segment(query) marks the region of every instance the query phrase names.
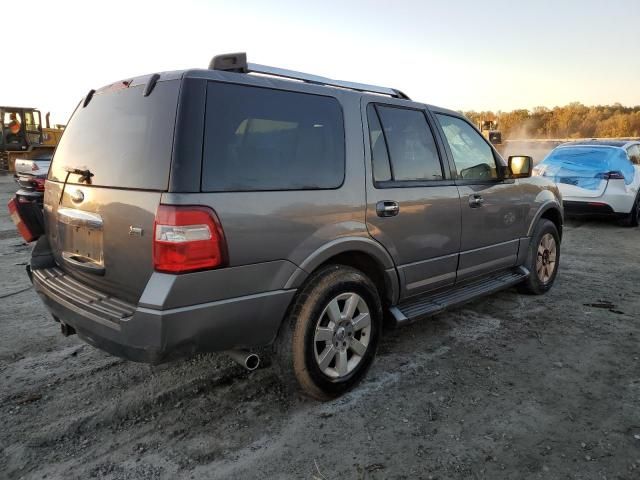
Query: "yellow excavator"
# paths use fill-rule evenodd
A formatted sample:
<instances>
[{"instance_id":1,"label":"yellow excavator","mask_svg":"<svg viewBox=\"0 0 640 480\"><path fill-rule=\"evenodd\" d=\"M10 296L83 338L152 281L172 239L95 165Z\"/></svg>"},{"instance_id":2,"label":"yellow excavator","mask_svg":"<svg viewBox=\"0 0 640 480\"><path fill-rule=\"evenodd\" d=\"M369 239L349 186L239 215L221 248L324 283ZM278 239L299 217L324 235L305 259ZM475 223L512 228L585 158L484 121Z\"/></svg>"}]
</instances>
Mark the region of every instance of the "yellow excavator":
<instances>
[{"instance_id":1,"label":"yellow excavator","mask_svg":"<svg viewBox=\"0 0 640 480\"><path fill-rule=\"evenodd\" d=\"M491 144L496 145L502 145L502 135L498 128L498 122L494 120L482 120L477 124L478 128L482 134Z\"/></svg>"},{"instance_id":2,"label":"yellow excavator","mask_svg":"<svg viewBox=\"0 0 640 480\"><path fill-rule=\"evenodd\" d=\"M49 113L46 114L44 124L39 110L28 107L22 107L0 106L0 170L15 171L15 158L29 159L52 155L64 130L64 125L50 126Z\"/></svg>"}]
</instances>

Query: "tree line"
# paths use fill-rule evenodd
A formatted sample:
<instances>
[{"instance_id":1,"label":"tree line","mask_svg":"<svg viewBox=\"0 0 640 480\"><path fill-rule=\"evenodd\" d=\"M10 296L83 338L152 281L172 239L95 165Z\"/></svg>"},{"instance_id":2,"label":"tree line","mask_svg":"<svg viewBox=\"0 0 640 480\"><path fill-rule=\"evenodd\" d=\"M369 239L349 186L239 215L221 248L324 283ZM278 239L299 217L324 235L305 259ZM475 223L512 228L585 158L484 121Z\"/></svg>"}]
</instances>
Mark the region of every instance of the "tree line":
<instances>
[{"instance_id":1,"label":"tree line","mask_svg":"<svg viewBox=\"0 0 640 480\"><path fill-rule=\"evenodd\" d=\"M611 105L585 106L577 101L564 106L551 109L544 107L537 107L532 110L520 109L509 112L474 111L462 112L476 125L482 120L492 120L498 122L498 128L502 133L503 139L537 138L541 139L550 138L640 137L640 106L630 107L625 107L618 103Z\"/></svg>"}]
</instances>

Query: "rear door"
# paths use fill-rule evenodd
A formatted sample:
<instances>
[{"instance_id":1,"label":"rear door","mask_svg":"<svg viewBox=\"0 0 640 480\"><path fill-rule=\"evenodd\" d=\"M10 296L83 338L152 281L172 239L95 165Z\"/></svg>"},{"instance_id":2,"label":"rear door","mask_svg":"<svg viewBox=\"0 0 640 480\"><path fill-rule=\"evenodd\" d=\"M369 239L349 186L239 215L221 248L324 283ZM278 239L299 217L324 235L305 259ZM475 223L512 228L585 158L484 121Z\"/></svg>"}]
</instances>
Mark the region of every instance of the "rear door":
<instances>
[{"instance_id":1,"label":"rear door","mask_svg":"<svg viewBox=\"0 0 640 480\"><path fill-rule=\"evenodd\" d=\"M45 191L44 207L47 233L59 266L82 282L133 303L138 300L153 270L152 255L152 239L155 214L161 195L168 186L180 80L159 81L149 96L143 95L144 83L122 82L96 92L87 104L78 106L63 135L52 162ZM74 169L87 171L88 177L73 173Z\"/></svg>"},{"instance_id":2,"label":"rear door","mask_svg":"<svg viewBox=\"0 0 640 480\"><path fill-rule=\"evenodd\" d=\"M460 257L457 275L458 281L475 276L515 265L518 252L519 238L523 236L526 207L523 201L522 188L516 181L500 179L499 168L503 163L484 137L465 119L451 114L436 112L435 116L454 168L452 172L455 176L460 196L461 218L461 242Z\"/></svg>"},{"instance_id":3,"label":"rear door","mask_svg":"<svg viewBox=\"0 0 640 480\"><path fill-rule=\"evenodd\" d=\"M367 159L367 224L370 234L388 250L396 263L400 277L402 298L454 284L460 243L460 204L458 190L449 175L442 145L437 138L423 105L388 100L383 103L365 99L363 103Z\"/></svg>"}]
</instances>

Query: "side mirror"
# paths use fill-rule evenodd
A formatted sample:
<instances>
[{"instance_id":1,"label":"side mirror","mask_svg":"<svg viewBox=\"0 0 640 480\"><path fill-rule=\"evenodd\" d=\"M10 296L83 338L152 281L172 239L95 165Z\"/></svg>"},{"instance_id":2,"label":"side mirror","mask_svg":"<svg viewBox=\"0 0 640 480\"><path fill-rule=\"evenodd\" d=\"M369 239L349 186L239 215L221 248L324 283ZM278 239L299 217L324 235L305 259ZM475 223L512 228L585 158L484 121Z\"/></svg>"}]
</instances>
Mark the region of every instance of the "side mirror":
<instances>
[{"instance_id":1,"label":"side mirror","mask_svg":"<svg viewBox=\"0 0 640 480\"><path fill-rule=\"evenodd\" d=\"M528 156L510 156L508 159L508 169L510 173L510 178L527 178L532 175L533 163L532 157Z\"/></svg>"}]
</instances>

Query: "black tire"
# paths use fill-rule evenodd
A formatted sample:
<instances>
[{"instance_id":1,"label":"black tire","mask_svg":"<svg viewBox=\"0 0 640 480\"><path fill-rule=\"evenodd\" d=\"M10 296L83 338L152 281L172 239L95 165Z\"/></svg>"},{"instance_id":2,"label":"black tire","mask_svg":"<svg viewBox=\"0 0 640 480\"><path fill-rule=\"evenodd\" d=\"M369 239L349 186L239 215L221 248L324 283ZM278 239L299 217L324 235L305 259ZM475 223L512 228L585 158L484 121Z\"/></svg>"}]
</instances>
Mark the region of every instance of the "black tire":
<instances>
[{"instance_id":1,"label":"black tire","mask_svg":"<svg viewBox=\"0 0 640 480\"><path fill-rule=\"evenodd\" d=\"M285 319L275 343L274 363L282 381L288 387L297 390L310 397L323 401L338 397L358 384L366 374L372 363L375 356L381 331L383 314L381 303L377 289L370 279L362 272L351 267L339 265L329 265L315 272L298 294ZM347 312L347 301L360 302L352 314L353 317L364 318L360 308L369 314L369 326L364 328L359 324L360 330L353 328L345 334L345 327L339 332L339 327L331 327L334 323L323 325L330 317L330 306L339 296L347 297L340 307L339 314ZM328 355L335 349L334 368L339 376L338 359L347 358L349 362L354 363L353 370L342 376L332 378L325 373L329 366L323 371L317 358L319 348ZM351 350L352 339L367 342L366 349L361 356ZM316 327L334 331L331 340L317 340ZM344 348L340 342L340 351L334 348L334 341L346 339Z\"/></svg>"},{"instance_id":2,"label":"black tire","mask_svg":"<svg viewBox=\"0 0 640 480\"><path fill-rule=\"evenodd\" d=\"M527 260L524 266L531 272L526 281L519 286L519 290L524 293L538 295L544 294L552 287L557 275L560 259L560 239L558 230L554 223L547 219L540 219L533 233L527 256ZM539 249L545 250L542 244L543 240L547 235L551 235L555 244L555 256L553 260L553 264L549 264L551 256L547 251L546 255L547 263L543 265L542 273L538 267L538 257L545 258L545 253L539 254Z\"/></svg>"},{"instance_id":3,"label":"black tire","mask_svg":"<svg viewBox=\"0 0 640 480\"><path fill-rule=\"evenodd\" d=\"M631 210L629 214L624 217L621 221L621 225L628 227L637 227L640 223L640 194L638 194Z\"/></svg>"}]
</instances>

